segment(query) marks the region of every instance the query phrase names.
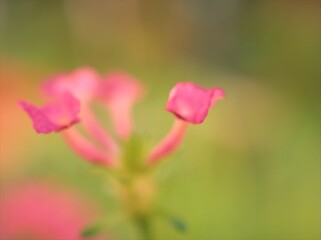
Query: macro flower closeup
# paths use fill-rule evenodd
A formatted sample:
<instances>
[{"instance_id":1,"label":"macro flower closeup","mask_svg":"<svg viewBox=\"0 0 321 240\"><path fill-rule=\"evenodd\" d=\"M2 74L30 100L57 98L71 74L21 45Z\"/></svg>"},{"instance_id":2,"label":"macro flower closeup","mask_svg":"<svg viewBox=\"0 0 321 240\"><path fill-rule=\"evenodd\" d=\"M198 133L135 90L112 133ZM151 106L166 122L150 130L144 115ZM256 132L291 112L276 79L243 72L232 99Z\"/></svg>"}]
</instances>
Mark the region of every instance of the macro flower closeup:
<instances>
[{"instance_id":1,"label":"macro flower closeup","mask_svg":"<svg viewBox=\"0 0 321 240\"><path fill-rule=\"evenodd\" d=\"M321 197L320 166L321 160L321 63L321 0L103 0L0 0L0 240L251 240L321 240Z\"/></svg>"}]
</instances>

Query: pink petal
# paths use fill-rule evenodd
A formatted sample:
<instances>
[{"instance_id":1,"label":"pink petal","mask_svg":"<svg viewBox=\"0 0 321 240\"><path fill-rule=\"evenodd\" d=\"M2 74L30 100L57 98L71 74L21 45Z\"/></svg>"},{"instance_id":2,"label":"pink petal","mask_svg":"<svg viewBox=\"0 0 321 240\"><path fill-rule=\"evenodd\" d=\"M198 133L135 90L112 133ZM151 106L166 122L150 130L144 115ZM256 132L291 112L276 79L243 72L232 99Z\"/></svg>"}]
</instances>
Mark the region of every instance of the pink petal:
<instances>
[{"instance_id":1,"label":"pink petal","mask_svg":"<svg viewBox=\"0 0 321 240\"><path fill-rule=\"evenodd\" d=\"M131 113L133 105L142 98L144 90L142 85L136 80L130 76L124 73L120 72L114 72L107 75L101 85L98 92L98 97L104 101L106 106L111 113L113 122L116 132L121 139L127 139L131 135L133 126Z\"/></svg>"},{"instance_id":2,"label":"pink petal","mask_svg":"<svg viewBox=\"0 0 321 240\"><path fill-rule=\"evenodd\" d=\"M42 91L45 96L54 97L63 93L67 91L71 93L78 99L82 102L88 102L95 95L98 84L99 77L93 69L89 68L81 68L69 74L60 74L53 77L46 81L42 87Z\"/></svg>"},{"instance_id":3,"label":"pink petal","mask_svg":"<svg viewBox=\"0 0 321 240\"><path fill-rule=\"evenodd\" d=\"M225 93L223 89L219 88L213 88L210 90L214 93L213 94L211 101L211 107L213 107L218 100L222 100L225 96Z\"/></svg>"},{"instance_id":4,"label":"pink petal","mask_svg":"<svg viewBox=\"0 0 321 240\"><path fill-rule=\"evenodd\" d=\"M74 98L71 94L65 93L60 96L60 98L53 102L49 103L41 108L39 108L31 104L24 102L20 102L20 106L26 111L32 120L33 126L37 133L50 133L54 131L58 131L70 126L78 122L79 120L78 115L80 111L80 104L78 100Z\"/></svg>"},{"instance_id":5,"label":"pink petal","mask_svg":"<svg viewBox=\"0 0 321 240\"><path fill-rule=\"evenodd\" d=\"M103 82L98 90L98 94L100 98L106 101L110 104L114 104L116 101L127 102L132 104L140 100L143 94L143 87L140 82L139 82L129 75L121 72L112 72L105 77Z\"/></svg>"},{"instance_id":6,"label":"pink petal","mask_svg":"<svg viewBox=\"0 0 321 240\"><path fill-rule=\"evenodd\" d=\"M31 104L22 101L21 100L20 105L28 114L32 120L34 129L35 129L37 133L46 133L44 134L50 133L53 131L57 131L59 130L59 126L56 125L48 119L48 117L44 114L42 110Z\"/></svg>"},{"instance_id":7,"label":"pink petal","mask_svg":"<svg viewBox=\"0 0 321 240\"><path fill-rule=\"evenodd\" d=\"M114 127L117 134L121 139L127 139L130 137L133 130L132 114L132 110L131 106L118 104L120 105L114 104L116 105L109 106L109 110L112 112L111 116Z\"/></svg>"},{"instance_id":8,"label":"pink petal","mask_svg":"<svg viewBox=\"0 0 321 240\"><path fill-rule=\"evenodd\" d=\"M198 124L202 123L205 119L211 106L215 103L216 100L223 97L221 88L220 90L215 88L208 90L198 86L191 82L185 83L177 83L173 89L171 90L166 108L167 111L171 112L181 119L194 124Z\"/></svg>"}]
</instances>

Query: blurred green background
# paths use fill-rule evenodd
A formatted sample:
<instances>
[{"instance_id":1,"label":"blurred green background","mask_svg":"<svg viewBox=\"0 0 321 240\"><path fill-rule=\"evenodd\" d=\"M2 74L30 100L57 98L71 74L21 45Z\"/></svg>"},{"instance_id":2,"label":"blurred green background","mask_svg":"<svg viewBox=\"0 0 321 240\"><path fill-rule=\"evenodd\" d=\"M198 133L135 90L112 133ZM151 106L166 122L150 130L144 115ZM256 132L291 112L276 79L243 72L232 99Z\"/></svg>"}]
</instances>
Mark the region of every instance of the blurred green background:
<instances>
[{"instance_id":1,"label":"blurred green background","mask_svg":"<svg viewBox=\"0 0 321 240\"><path fill-rule=\"evenodd\" d=\"M189 229L184 233L178 233L162 218L153 221L153 234L157 240L181 239L254 240L264 239L279 240L320 240L320 157L320 53L321 5L319 0L211 0L57 0L53 1L33 0L0 0L0 75L1 99L0 120L1 186L5 187L32 179L40 180L49 179L78 190L88 197L111 219L118 208L118 204L102 181L102 174L70 151L58 135L35 135L28 118L17 106L16 101L24 98L41 103L37 87L46 77L56 72L69 71L82 66L91 66L103 73L116 69L124 70L141 80L148 89L148 95L135 109L136 132L147 140L147 147L151 147L163 137L172 124L173 117L164 110L169 90L177 81L191 81L207 87L220 86L226 91L227 97L212 110L204 124L191 127L182 146L163 166L160 205L186 222ZM130 223L123 223L109 231L113 239L139 239Z\"/></svg>"}]
</instances>

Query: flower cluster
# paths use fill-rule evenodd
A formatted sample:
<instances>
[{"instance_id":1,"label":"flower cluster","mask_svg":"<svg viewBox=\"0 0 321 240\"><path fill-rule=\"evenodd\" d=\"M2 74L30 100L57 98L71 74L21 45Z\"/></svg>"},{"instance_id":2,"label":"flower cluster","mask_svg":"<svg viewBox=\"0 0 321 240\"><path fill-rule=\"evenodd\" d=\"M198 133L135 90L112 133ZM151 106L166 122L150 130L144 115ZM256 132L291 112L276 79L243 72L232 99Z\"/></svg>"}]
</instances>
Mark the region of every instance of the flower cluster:
<instances>
[{"instance_id":1,"label":"flower cluster","mask_svg":"<svg viewBox=\"0 0 321 240\"><path fill-rule=\"evenodd\" d=\"M21 100L20 105L27 113L31 119L36 132L46 134L54 132L60 132L70 147L83 158L91 162L111 167L117 166L120 162L120 146L96 117L92 107L94 102L99 101L110 114L114 129L119 139L124 141L130 138L133 132L132 109L134 104L142 98L145 92L141 83L123 72L113 72L101 77L95 70L89 68L81 68L73 72L55 75L45 82L40 89L47 101L41 108ZM184 136L189 124L201 124L205 119L210 108L214 106L216 102L224 97L224 91L220 88L205 89L190 82L182 82L176 84L170 92L166 110L174 114L175 118L173 127L165 137L150 153L146 158L146 165L152 165L170 154L178 148ZM88 134L83 135L80 127ZM80 126L72 126L76 124Z\"/></svg>"},{"instance_id":2,"label":"flower cluster","mask_svg":"<svg viewBox=\"0 0 321 240\"><path fill-rule=\"evenodd\" d=\"M111 169L113 173L111 178L112 186L125 212L141 230L144 239L149 239L149 222L155 211L154 203L158 192L154 181L153 166L161 160L172 153L179 147L190 124L201 124L205 120L210 108L214 106L216 102L224 97L224 91L219 88L206 89L198 86L191 82L185 82L177 83L170 92L166 108L170 112L175 116L173 126L165 137L147 155L139 153L140 146L132 136L133 132L132 110L135 103L142 99L145 91L141 83L125 73L115 72L100 77L92 68L82 68L68 74L60 74L52 77L43 84L41 91L48 102L41 107L22 101L20 105L27 113L31 119L36 132L46 134L54 132L60 132L67 143L78 155L92 163ZM92 107L95 102L101 103L111 117L111 121L118 140L111 136L106 128L98 119Z\"/></svg>"}]
</instances>

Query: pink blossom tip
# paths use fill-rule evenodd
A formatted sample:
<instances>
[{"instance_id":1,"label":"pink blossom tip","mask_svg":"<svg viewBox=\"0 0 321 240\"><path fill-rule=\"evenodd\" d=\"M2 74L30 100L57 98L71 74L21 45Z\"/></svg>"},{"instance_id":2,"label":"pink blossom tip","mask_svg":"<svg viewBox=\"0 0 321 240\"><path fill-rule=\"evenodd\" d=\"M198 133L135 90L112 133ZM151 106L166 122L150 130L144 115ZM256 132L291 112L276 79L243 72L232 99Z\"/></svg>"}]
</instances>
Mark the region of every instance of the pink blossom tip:
<instances>
[{"instance_id":1,"label":"pink blossom tip","mask_svg":"<svg viewBox=\"0 0 321 240\"><path fill-rule=\"evenodd\" d=\"M176 84L172 90L170 91L169 98L167 103L166 110L173 113L174 115L183 120L193 124L201 124L205 119L208 114L209 109L215 104L217 100L223 99L224 95L224 91L220 88L216 88L206 89L195 84L191 82L182 82Z\"/></svg>"},{"instance_id":2,"label":"pink blossom tip","mask_svg":"<svg viewBox=\"0 0 321 240\"><path fill-rule=\"evenodd\" d=\"M101 86L98 90L98 97L104 102L106 107L110 111L114 127L117 134L121 139L128 139L131 135L133 129L132 116L131 114L133 105L143 97L144 91L142 84L129 75L121 72L114 72L107 75L102 82Z\"/></svg>"},{"instance_id":3,"label":"pink blossom tip","mask_svg":"<svg viewBox=\"0 0 321 240\"><path fill-rule=\"evenodd\" d=\"M135 79L131 76L125 73L121 72L113 72L106 75L101 85L100 89L98 89L98 93L99 97L111 104L115 103L116 104L120 102L125 102L129 104L132 104L141 99L143 95L143 87L140 82Z\"/></svg>"},{"instance_id":4,"label":"pink blossom tip","mask_svg":"<svg viewBox=\"0 0 321 240\"><path fill-rule=\"evenodd\" d=\"M56 97L63 93L67 91L71 93L78 99L82 102L86 102L93 98L96 93L98 87L99 81L99 77L95 70L87 67L83 67L76 70L70 73L64 73L56 75L48 79L43 85L41 89L44 95L50 97Z\"/></svg>"},{"instance_id":5,"label":"pink blossom tip","mask_svg":"<svg viewBox=\"0 0 321 240\"><path fill-rule=\"evenodd\" d=\"M33 122L33 126L37 133L42 133L47 134L53 132L57 132L66 128L80 121L78 116L80 111L80 103L74 96L66 92L54 101L49 103L42 107L38 107L26 102L22 101L19 102L20 106L25 110Z\"/></svg>"}]
</instances>

